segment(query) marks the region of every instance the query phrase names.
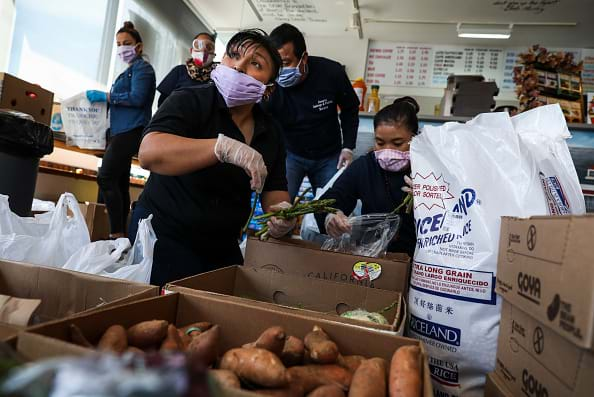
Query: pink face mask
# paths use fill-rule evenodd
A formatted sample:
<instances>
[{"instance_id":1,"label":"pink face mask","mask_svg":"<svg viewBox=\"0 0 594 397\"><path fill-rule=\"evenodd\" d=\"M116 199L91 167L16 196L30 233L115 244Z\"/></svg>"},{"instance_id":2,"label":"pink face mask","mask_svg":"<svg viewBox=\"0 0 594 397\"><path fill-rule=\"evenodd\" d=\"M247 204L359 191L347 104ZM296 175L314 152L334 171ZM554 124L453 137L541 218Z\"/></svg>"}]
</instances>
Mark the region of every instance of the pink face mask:
<instances>
[{"instance_id":1,"label":"pink face mask","mask_svg":"<svg viewBox=\"0 0 594 397\"><path fill-rule=\"evenodd\" d=\"M376 150L374 153L380 167L386 171L395 172L400 171L408 166L410 162L410 152L406 151L401 151L393 149L383 149L381 150Z\"/></svg>"}]
</instances>

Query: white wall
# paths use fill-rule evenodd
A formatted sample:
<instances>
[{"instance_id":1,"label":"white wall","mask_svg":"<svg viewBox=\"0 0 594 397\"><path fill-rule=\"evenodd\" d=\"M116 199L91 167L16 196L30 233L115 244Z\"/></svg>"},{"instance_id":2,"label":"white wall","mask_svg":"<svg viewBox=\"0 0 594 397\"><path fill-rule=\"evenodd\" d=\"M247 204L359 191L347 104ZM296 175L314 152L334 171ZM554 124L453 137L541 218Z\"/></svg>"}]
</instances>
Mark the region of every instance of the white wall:
<instances>
[{"instance_id":1,"label":"white wall","mask_svg":"<svg viewBox=\"0 0 594 397\"><path fill-rule=\"evenodd\" d=\"M364 76L368 46L368 40L348 37L323 37L306 35L306 44L310 55L322 56L336 61L344 65L348 75L351 80ZM380 96L382 100L382 106L386 105L392 102L395 98L408 95L414 97L420 105L420 114L425 115L433 115L435 106L439 104L443 95L443 89L413 87L415 88L382 86L380 89ZM514 93L502 93L496 100L497 106L504 105L513 105L517 106L518 102Z\"/></svg>"},{"instance_id":2,"label":"white wall","mask_svg":"<svg viewBox=\"0 0 594 397\"><path fill-rule=\"evenodd\" d=\"M14 0L0 0L0 71L6 71L8 68L9 57L12 41L12 36L15 14L15 7Z\"/></svg>"}]
</instances>

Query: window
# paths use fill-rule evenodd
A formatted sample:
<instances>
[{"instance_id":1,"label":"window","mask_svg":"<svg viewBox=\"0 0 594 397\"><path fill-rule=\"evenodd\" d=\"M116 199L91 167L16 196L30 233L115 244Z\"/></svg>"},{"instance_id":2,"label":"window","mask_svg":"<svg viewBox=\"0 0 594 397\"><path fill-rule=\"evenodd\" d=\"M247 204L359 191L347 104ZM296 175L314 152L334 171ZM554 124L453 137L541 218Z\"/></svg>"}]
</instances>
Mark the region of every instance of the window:
<instances>
[{"instance_id":1,"label":"window","mask_svg":"<svg viewBox=\"0 0 594 397\"><path fill-rule=\"evenodd\" d=\"M102 63L104 36L104 29L111 1L105 0L84 1L76 0L57 0L49 1L27 0L15 0L16 13L9 66L9 73L53 91L57 100L69 97L87 89L106 89L108 82L105 74L102 75Z\"/></svg>"}]
</instances>

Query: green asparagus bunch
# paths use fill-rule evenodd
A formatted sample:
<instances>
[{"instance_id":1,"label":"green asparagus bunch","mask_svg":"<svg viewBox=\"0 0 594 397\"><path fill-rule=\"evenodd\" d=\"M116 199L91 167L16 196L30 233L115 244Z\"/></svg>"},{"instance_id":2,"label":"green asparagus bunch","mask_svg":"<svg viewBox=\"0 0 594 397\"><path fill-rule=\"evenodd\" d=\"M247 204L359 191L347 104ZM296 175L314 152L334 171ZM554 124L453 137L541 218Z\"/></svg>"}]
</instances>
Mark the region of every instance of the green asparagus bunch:
<instances>
[{"instance_id":1,"label":"green asparagus bunch","mask_svg":"<svg viewBox=\"0 0 594 397\"><path fill-rule=\"evenodd\" d=\"M287 220L296 218L300 216L312 213L335 213L339 211L331 206L337 201L333 199L315 200L307 202L301 202L306 194L311 188L305 191L302 195L296 198L292 206L288 208L269 212L253 218L263 227L256 234L256 236L266 240L269 228L267 224L268 220L274 217ZM245 231L253 216L254 207L247 223L246 223Z\"/></svg>"}]
</instances>

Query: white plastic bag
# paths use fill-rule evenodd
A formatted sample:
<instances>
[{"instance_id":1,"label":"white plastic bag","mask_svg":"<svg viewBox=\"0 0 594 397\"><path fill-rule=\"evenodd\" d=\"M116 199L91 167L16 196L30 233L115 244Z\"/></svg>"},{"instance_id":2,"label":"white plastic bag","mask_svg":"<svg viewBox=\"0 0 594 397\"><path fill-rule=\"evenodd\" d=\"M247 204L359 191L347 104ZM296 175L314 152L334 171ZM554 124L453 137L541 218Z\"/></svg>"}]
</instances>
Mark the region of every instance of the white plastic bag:
<instances>
[{"instance_id":1,"label":"white plastic bag","mask_svg":"<svg viewBox=\"0 0 594 397\"><path fill-rule=\"evenodd\" d=\"M66 143L70 146L77 146L84 149L105 149L106 145L106 131L109 125L107 114L107 104L103 102L91 103L88 101L85 91L67 99L63 100L61 104L61 112L64 129L66 136Z\"/></svg>"},{"instance_id":2,"label":"white plastic bag","mask_svg":"<svg viewBox=\"0 0 594 397\"><path fill-rule=\"evenodd\" d=\"M314 239L317 234L319 234L319 229L317 223L313 214L306 214L303 218L300 231L300 234L302 238L307 240ZM314 199L317 200L332 187L335 182L342 174L345 171L346 167L341 167L336 173L328 182L324 187L316 190Z\"/></svg>"},{"instance_id":3,"label":"white plastic bag","mask_svg":"<svg viewBox=\"0 0 594 397\"><path fill-rule=\"evenodd\" d=\"M481 114L465 124L447 123L439 127L427 126L411 143L411 157L417 242L413 263L409 301L410 315L408 325L409 334L424 341L430 357L429 364L435 390L449 396L482 396L486 373L494 370L500 308L494 291L501 216L526 216L547 214L547 208L533 158L520 141L507 113Z\"/></svg>"},{"instance_id":4,"label":"white plastic bag","mask_svg":"<svg viewBox=\"0 0 594 397\"><path fill-rule=\"evenodd\" d=\"M512 122L516 131L520 136L521 141L533 156L536 164L543 190L545 194L550 215L582 214L586 213L585 200L581 188L579 180L566 140L571 137L562 110L558 104L553 104L536 108L513 117Z\"/></svg>"},{"instance_id":5,"label":"white plastic bag","mask_svg":"<svg viewBox=\"0 0 594 397\"><path fill-rule=\"evenodd\" d=\"M40 265L56 267L61 267L73 253L82 247L90 243L90 239L88 229L76 199L71 193L64 193L59 199L55 210L39 215L34 218L22 218L9 210L9 196L0 195L0 259L19 261ZM73 215L68 217L68 209Z\"/></svg>"},{"instance_id":6,"label":"white plastic bag","mask_svg":"<svg viewBox=\"0 0 594 397\"><path fill-rule=\"evenodd\" d=\"M89 244L73 254L65 265L64 269L88 273L108 277L128 280L143 283L149 283L151 274L154 248L157 239L151 224L152 214L149 217L140 221L135 242L131 249L130 241L126 238L120 238L116 240L97 241Z\"/></svg>"}]
</instances>

